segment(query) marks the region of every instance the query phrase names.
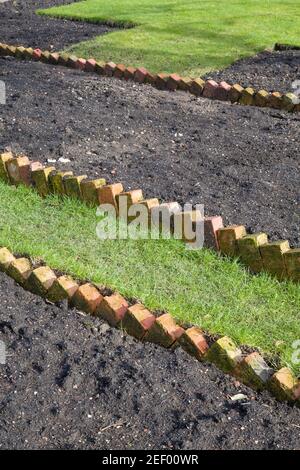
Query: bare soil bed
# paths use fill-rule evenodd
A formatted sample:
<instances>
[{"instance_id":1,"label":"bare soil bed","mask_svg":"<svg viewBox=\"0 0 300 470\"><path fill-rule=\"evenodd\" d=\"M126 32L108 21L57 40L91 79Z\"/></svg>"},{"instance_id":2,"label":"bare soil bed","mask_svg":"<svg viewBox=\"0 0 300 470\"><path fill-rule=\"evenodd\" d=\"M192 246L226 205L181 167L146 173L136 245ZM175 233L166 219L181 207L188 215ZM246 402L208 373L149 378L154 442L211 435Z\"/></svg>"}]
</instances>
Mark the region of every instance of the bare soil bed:
<instances>
[{"instance_id":1,"label":"bare soil bed","mask_svg":"<svg viewBox=\"0 0 300 470\"><path fill-rule=\"evenodd\" d=\"M27 153L31 158L47 162L63 157L71 161L58 166L93 176L103 175L109 181L122 181L127 189L142 188L146 197L156 196L166 201L175 200L181 202L204 203L207 215L222 214L226 223L245 223L250 231L266 231L273 238L288 238L293 245L300 245L299 181L300 177L299 150L300 116L270 109L238 106L194 97L180 92L172 93L156 90L151 87L139 85L39 63L22 62L11 58L1 58L0 63L0 79L5 81L7 88L7 104L0 107L0 148L11 147L14 151Z\"/></svg>"},{"instance_id":2,"label":"bare soil bed","mask_svg":"<svg viewBox=\"0 0 300 470\"><path fill-rule=\"evenodd\" d=\"M105 324L100 320L60 307L48 304L41 299L25 291L0 272L0 338L7 346L7 364L0 366L0 449L11 449L78 449L259 449L300 449L300 409L276 402L266 392L261 395L235 382L233 378L224 375L212 366L201 364L179 349L173 352L148 344L140 343ZM241 392L247 396L243 401L235 402L229 398Z\"/></svg>"}]
</instances>

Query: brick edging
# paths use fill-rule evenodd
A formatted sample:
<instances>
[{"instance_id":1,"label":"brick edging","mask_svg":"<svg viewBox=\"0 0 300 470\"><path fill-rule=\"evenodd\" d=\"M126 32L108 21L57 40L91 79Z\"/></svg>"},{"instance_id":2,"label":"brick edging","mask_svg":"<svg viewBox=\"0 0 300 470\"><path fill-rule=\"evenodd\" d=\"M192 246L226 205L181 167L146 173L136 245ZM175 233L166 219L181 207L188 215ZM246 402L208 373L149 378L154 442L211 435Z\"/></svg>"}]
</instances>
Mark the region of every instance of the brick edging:
<instances>
[{"instance_id":1,"label":"brick edging","mask_svg":"<svg viewBox=\"0 0 300 470\"><path fill-rule=\"evenodd\" d=\"M165 211L183 227L187 218L196 223L202 215L195 210L188 212L181 212L178 202L161 203L155 198L145 200L141 189L130 191L125 191L121 183L106 184L105 178L90 179L85 175L75 176L72 171L57 171L54 166L46 167L39 162L31 162L28 157L23 155L16 157L10 152L0 153L0 178L7 183L15 185L23 184L34 187L38 193L42 197L52 194L77 198L89 205L96 207L100 204L112 204L118 214L118 203L120 196L126 197L127 208L139 204L145 205L149 213L150 221L157 210ZM289 240L281 240L269 243L267 234L261 233L248 234L244 225L231 225L224 228L222 216L213 216L204 218L204 247L209 248L231 258L239 258L242 263L254 273L266 272L280 280L290 280L296 282L300 282L300 248L290 248Z\"/></svg>"},{"instance_id":2,"label":"brick edging","mask_svg":"<svg viewBox=\"0 0 300 470\"><path fill-rule=\"evenodd\" d=\"M40 49L25 48L22 46L16 46L0 43L0 56L12 56L22 59L39 61L54 65L59 65L110 77L126 80L131 80L141 84L148 84L161 90L165 90L174 91L179 90L187 92L197 96L244 105L250 105L260 107L266 107L296 112L300 112L300 105L299 98L291 92L284 94L278 91L274 92L263 90L256 90L250 86L245 88L238 84L231 85L224 81L218 83L213 80L209 80L205 81L201 78L182 77L176 73L170 74L161 73L153 74L143 67L136 68L122 64L116 64L113 62L101 62L91 58L90 59L78 58L74 55L62 54L55 52L43 51Z\"/></svg>"},{"instance_id":3,"label":"brick edging","mask_svg":"<svg viewBox=\"0 0 300 470\"><path fill-rule=\"evenodd\" d=\"M231 338L225 336L212 340L200 327L192 326L187 328L178 324L172 316L168 313L157 315L138 302L131 302L116 292L103 288L92 282L81 283L70 276L61 274L57 275L48 265L35 266L31 259L26 257L16 257L5 247L1 247L0 252L0 269L13 279L25 289L53 303L67 301L69 306L76 308L84 313L100 317L114 327L120 328L138 340L154 343L166 348L173 349L179 346L198 360L212 363L225 373L230 374L246 385L259 391L267 390L279 400L293 403L300 407L300 382L289 368L283 367L275 372L258 352L244 354Z\"/></svg>"}]
</instances>

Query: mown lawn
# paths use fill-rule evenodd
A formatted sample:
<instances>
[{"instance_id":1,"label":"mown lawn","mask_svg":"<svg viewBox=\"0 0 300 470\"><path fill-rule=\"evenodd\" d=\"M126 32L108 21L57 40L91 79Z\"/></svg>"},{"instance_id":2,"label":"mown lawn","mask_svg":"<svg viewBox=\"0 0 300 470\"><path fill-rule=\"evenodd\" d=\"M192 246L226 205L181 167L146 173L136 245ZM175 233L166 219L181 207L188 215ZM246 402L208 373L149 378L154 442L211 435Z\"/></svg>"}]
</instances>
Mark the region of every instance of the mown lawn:
<instances>
[{"instance_id":1,"label":"mown lawn","mask_svg":"<svg viewBox=\"0 0 300 470\"><path fill-rule=\"evenodd\" d=\"M96 237L97 211L77 201L52 197L43 200L33 191L25 187L13 188L0 181L0 245L9 247L12 251L43 259L52 267L69 273L81 279L89 279L120 291L123 295L141 300L148 308L168 311L180 320L194 323L213 333L226 334L232 337L239 343L243 343L256 347L269 354L280 354L282 363L292 366L296 372L300 373L300 365L291 363L292 343L300 337L300 286L289 283L279 283L266 275L252 276L239 263L223 259L210 250L188 251L179 240L119 240L101 241Z\"/></svg>"},{"instance_id":2,"label":"mown lawn","mask_svg":"<svg viewBox=\"0 0 300 470\"><path fill-rule=\"evenodd\" d=\"M96 22L109 22L136 25L133 29L120 30L71 47L70 50L79 56L88 57L136 66L144 66L155 72L175 72L197 76L211 70L223 68L239 58L250 56L267 47L272 47L275 42L299 44L300 14L300 3L294 0L227 0L223 2L215 0L87 0L86 1L40 11L39 13L60 17L71 18Z\"/></svg>"}]
</instances>

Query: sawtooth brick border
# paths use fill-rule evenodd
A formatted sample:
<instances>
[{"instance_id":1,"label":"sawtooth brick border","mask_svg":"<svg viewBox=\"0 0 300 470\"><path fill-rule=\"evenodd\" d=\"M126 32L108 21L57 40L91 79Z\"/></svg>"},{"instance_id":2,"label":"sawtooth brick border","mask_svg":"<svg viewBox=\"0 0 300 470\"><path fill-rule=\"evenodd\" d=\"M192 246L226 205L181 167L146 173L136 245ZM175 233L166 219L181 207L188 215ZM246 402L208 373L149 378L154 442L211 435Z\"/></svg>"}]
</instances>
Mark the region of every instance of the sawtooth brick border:
<instances>
[{"instance_id":1,"label":"sawtooth brick border","mask_svg":"<svg viewBox=\"0 0 300 470\"><path fill-rule=\"evenodd\" d=\"M136 68L112 62L99 62L92 58L85 59L63 53L52 53L38 49L27 48L0 43L0 56L13 56L19 59L40 61L54 65L59 65L68 67L83 71L120 79L134 81L141 84L149 84L154 87L163 90L174 91L179 90L210 99L251 106L262 107L268 107L293 112L300 112L300 102L299 97L292 93L283 94L279 92L271 92L264 90L256 90L251 87L244 88L238 84L231 85L224 81L218 83L213 80L209 80L205 81L200 78L182 77L175 73L169 74L162 73L154 74L143 67Z\"/></svg>"},{"instance_id":2,"label":"sawtooth brick border","mask_svg":"<svg viewBox=\"0 0 300 470\"><path fill-rule=\"evenodd\" d=\"M223 255L233 258L237 258L254 274L264 271L281 281L288 280L300 283L300 248L290 248L288 240L269 242L267 233L260 233L248 234L244 225L223 226L222 216L204 217L196 210L189 212L181 212L177 202L162 203L156 198L145 200L141 188L125 192L122 183L107 184L104 178L88 179L87 175L76 176L71 172L58 172L54 166L45 167L39 162L31 162L29 158L23 155L18 157L9 152L0 154L0 179L9 184L16 185L22 184L34 187L40 196L44 197L50 194L56 194L76 198L88 205L96 207L100 204L111 203L118 213L120 196L124 197L127 210L135 204L144 204L148 210L150 223L156 216L158 211L169 211L174 231L174 219L179 220L182 228L187 217L194 221L204 221L204 247L212 249Z\"/></svg>"},{"instance_id":3,"label":"sawtooth brick border","mask_svg":"<svg viewBox=\"0 0 300 470\"><path fill-rule=\"evenodd\" d=\"M267 390L279 400L289 402L300 407L300 382L289 368L285 367L275 371L270 367L262 356L256 351L244 354L234 341L226 336L213 339L196 326L185 328L177 323L175 319L168 313L156 314L150 311L140 303L127 300L118 293L105 288L99 288L96 284L89 282L82 283L66 275L57 274L50 267L43 265L38 267L28 258L17 258L5 247L0 248L0 271L4 272L11 277L24 288L53 303L67 301L70 308L74 307L87 314L97 316L108 322L112 326L119 328L138 340L152 342L166 348L171 349L181 347L190 355L198 360L212 363L225 373L230 374L241 382L259 391ZM16 266L23 267L18 272L16 276Z\"/></svg>"}]
</instances>

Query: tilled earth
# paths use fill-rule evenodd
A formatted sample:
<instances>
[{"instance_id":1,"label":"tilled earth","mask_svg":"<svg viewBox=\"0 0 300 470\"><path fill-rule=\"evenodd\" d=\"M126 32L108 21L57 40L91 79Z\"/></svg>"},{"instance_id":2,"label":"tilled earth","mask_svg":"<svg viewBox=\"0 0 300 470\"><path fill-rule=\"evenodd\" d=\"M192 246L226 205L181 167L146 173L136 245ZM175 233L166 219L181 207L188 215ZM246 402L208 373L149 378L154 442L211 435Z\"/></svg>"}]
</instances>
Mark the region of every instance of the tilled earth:
<instances>
[{"instance_id":1,"label":"tilled earth","mask_svg":"<svg viewBox=\"0 0 300 470\"><path fill-rule=\"evenodd\" d=\"M69 310L64 306L58 307L47 303L18 286L10 279L0 272L0 340L5 343L7 352L6 365L0 365L0 447L12 449L79 449L254 449L300 449L300 409L276 402L267 393L257 394L224 375L212 366L201 364L179 349L172 352L153 345L140 343L105 324L100 320ZM236 403L230 399L239 392L248 397Z\"/></svg>"},{"instance_id":2,"label":"tilled earth","mask_svg":"<svg viewBox=\"0 0 300 470\"><path fill-rule=\"evenodd\" d=\"M288 238L293 245L300 245L299 181L300 177L299 148L300 116L271 109L238 106L195 97L181 92L172 93L156 90L150 87L102 77L40 63L21 62L11 58L1 58L0 63L0 77L7 85L7 105L0 107L0 148L11 147L14 151L27 153L30 157L44 162L62 157L71 161L60 166L73 169L79 174L102 175L112 182L121 181L127 189L142 188L146 197L159 197L164 201L177 200L181 202L204 203L207 215L222 214L226 223L243 223L252 231L266 231L273 238Z\"/></svg>"}]
</instances>

